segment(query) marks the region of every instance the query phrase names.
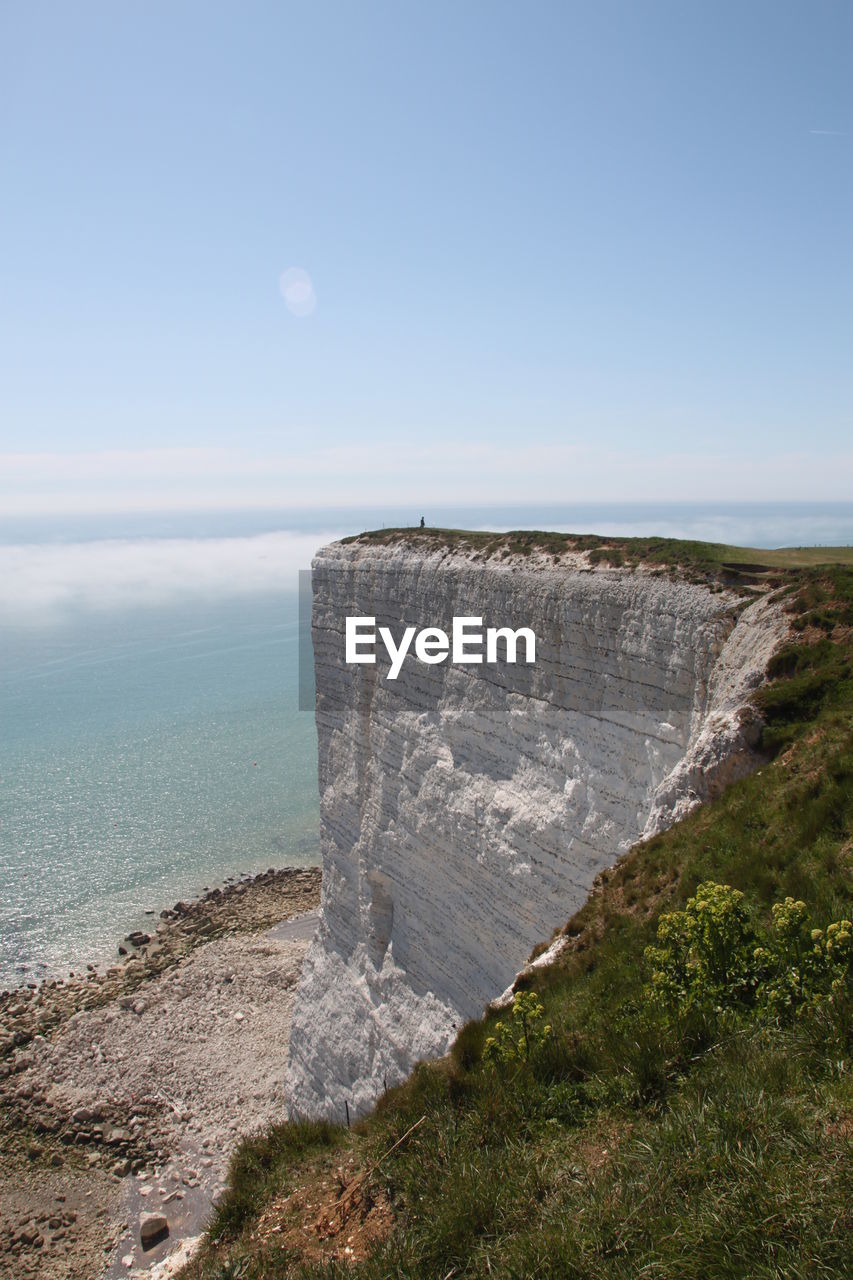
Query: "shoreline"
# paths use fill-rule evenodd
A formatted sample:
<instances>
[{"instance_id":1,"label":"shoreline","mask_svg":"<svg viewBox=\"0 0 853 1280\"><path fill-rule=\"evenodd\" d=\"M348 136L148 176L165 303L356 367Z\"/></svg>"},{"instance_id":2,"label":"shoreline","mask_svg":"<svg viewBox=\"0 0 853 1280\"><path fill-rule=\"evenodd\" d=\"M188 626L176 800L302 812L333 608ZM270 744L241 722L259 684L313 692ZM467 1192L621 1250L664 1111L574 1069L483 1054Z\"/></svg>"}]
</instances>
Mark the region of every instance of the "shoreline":
<instances>
[{"instance_id":1,"label":"shoreline","mask_svg":"<svg viewBox=\"0 0 853 1280\"><path fill-rule=\"evenodd\" d=\"M272 871L309 869L320 865L320 855L316 840L306 841L305 850L287 852L287 860L270 867L266 859L251 859L248 869L235 869L230 863L207 875L192 875L188 884L185 877L176 877L173 885L155 883L132 903L119 903L109 895L103 904L97 904L99 926L93 932L87 925L61 913L53 922L53 930L73 944L59 955L49 949L43 954L4 955L0 972L0 1001L5 993L15 994L42 987L53 981L85 978L93 970L103 973L120 959L117 948L133 933L154 932L172 895L194 910L218 891L224 893ZM315 857L314 861L302 861L303 853L306 858Z\"/></svg>"},{"instance_id":2,"label":"shoreline","mask_svg":"<svg viewBox=\"0 0 853 1280\"><path fill-rule=\"evenodd\" d=\"M135 929L116 944L117 957L114 961L88 962L82 971L71 971L68 978L46 976L39 981L0 990L0 1081L3 1077L3 1063L8 1055L40 1034L45 1034L79 1011L131 992L146 978L160 972L204 942L242 928L251 932L268 926L297 912L279 915L276 901L266 904L266 911L254 900L248 913L242 911L244 895L265 887L275 896L301 884L301 876L319 885L320 867L277 867L252 875L225 878L221 887L211 888L197 897L161 910L150 932Z\"/></svg>"},{"instance_id":3,"label":"shoreline","mask_svg":"<svg viewBox=\"0 0 853 1280\"><path fill-rule=\"evenodd\" d=\"M321 868L290 867L244 878L162 911L151 934L136 930L120 943L125 955L107 968L0 994L0 1252L0 1276L59 1278L142 1275L203 1227L225 1175L232 1149L243 1135L284 1115L283 1079L291 1010L303 956L317 919ZM141 1214L151 1211L168 1216L170 1236L151 1250L140 1250Z\"/></svg>"}]
</instances>

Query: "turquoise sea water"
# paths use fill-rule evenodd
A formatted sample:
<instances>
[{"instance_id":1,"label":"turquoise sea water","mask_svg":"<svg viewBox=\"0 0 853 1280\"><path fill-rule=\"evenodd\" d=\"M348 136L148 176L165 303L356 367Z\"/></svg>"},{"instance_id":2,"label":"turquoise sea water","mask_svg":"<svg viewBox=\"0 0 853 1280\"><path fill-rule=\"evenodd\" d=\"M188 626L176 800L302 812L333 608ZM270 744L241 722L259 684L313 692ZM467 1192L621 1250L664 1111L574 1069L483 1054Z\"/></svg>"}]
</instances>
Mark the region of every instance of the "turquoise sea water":
<instances>
[{"instance_id":1,"label":"turquoise sea water","mask_svg":"<svg viewBox=\"0 0 853 1280\"><path fill-rule=\"evenodd\" d=\"M113 952L121 933L153 921L144 914L219 883L226 875L318 861L317 832L316 741L312 715L296 710L296 600L294 596L264 597L89 614L46 627L6 627L0 642L0 778L0 986L37 978Z\"/></svg>"},{"instance_id":2,"label":"turquoise sea water","mask_svg":"<svg viewBox=\"0 0 853 1280\"><path fill-rule=\"evenodd\" d=\"M151 925L160 909L233 875L318 860L318 809L314 717L298 710L297 571L328 538L377 526L416 523L420 510L371 510L172 515L0 521L0 987L33 980L115 954L115 943L132 928ZM637 504L426 510L427 523L473 528L534 528L695 537L762 546L853 543L853 504L778 504L641 505Z\"/></svg>"}]
</instances>

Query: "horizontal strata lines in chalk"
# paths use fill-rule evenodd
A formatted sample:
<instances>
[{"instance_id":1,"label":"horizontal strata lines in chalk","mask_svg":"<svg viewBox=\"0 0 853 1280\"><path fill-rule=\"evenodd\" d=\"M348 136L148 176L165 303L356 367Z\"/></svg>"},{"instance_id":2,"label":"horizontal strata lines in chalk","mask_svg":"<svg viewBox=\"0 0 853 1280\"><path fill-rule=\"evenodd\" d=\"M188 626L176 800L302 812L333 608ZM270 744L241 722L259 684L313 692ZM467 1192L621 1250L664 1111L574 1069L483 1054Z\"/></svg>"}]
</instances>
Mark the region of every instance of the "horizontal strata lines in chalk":
<instances>
[{"instance_id":1,"label":"horizontal strata lines in chalk","mask_svg":"<svg viewBox=\"0 0 853 1280\"><path fill-rule=\"evenodd\" d=\"M581 719L570 726L570 735L559 754L550 752L541 735L541 725L535 726L538 735L520 743L513 761L516 767L513 773L492 774L488 767L491 761L499 762L507 758L501 751L502 740L485 728L470 728L471 740L466 744L455 741L457 734L437 735L435 744L429 729L423 731L423 744L414 752L406 741L404 728L391 718L377 717L377 725L385 724L385 733L375 732L376 746L370 754L374 768L399 773L399 784L414 792L431 769L442 766L441 746L449 746L453 770L460 778L448 781L448 786L459 785L466 774L477 773L487 790L489 781L497 788L510 782L522 791L534 792L542 787L561 789L567 780L588 778L594 764L598 794L610 794L614 799L625 794L636 794L636 789L616 765L605 744L584 758L575 743L582 743L588 735L588 724ZM620 759L639 769L647 763L649 735L634 734L620 743ZM354 757L363 749L356 726L351 726L349 749ZM658 738L674 761L680 756L679 748L667 740ZM527 775L519 772L520 766L529 766Z\"/></svg>"},{"instance_id":2,"label":"horizontal strata lines in chalk","mask_svg":"<svg viewBox=\"0 0 853 1280\"><path fill-rule=\"evenodd\" d=\"M430 667L410 657L405 660L400 677L394 681L387 680L381 668L348 668L319 654L317 667L321 714L327 715L348 704L353 680L358 687L368 684L372 699L381 696L412 709L427 709L459 694L458 681L478 681L480 696L488 689L497 699L518 695L560 710L575 710L620 728L632 727L623 716L639 704L645 713L650 733L655 713L667 711L672 698L693 698L697 675L691 664L666 665L650 660L633 673L603 671L596 664L594 654L569 666L541 651L541 645L537 653L537 677L520 665L477 666L469 669L440 664ZM604 700L609 704L606 713L601 704Z\"/></svg>"},{"instance_id":3,"label":"horizontal strata lines in chalk","mask_svg":"<svg viewBox=\"0 0 853 1280\"><path fill-rule=\"evenodd\" d=\"M564 632L558 650L552 645L546 632L532 619L524 624L532 627L537 636L536 662L534 667L520 660L514 665L501 660L497 664L481 663L455 667L455 674L498 682L506 692L520 685L529 694L533 690L526 686L538 684L551 692L555 681L584 685L591 678L598 681L609 676L632 684L640 673L648 689L664 690L679 686L686 691L695 671L690 654L683 660L661 659L658 646L653 651L633 650L602 632L600 643L592 644L583 632ZM315 638L316 665L328 676L336 667L347 677L353 676L353 668L344 664L345 644L343 629L335 627L332 639L325 633ZM420 662L411 647L403 661L408 675L418 671L431 684L442 682L455 665L449 660L431 665ZM374 648L376 664L360 664L355 674L369 679L377 674L384 678L390 661L381 641ZM389 690L401 687L399 678L389 682ZM402 627L391 628L400 639Z\"/></svg>"},{"instance_id":4,"label":"horizontal strata lines in chalk","mask_svg":"<svg viewBox=\"0 0 853 1280\"><path fill-rule=\"evenodd\" d=\"M604 732L619 741L627 733L643 740L651 739L667 746L674 745L672 738L657 731L661 721L653 721L637 726L612 717L574 708L556 709L552 718L548 718L549 703L542 706L543 716L532 721L526 729L522 726L508 726L497 705L493 703L478 706L478 716L470 722L471 735L483 735L486 729L479 726L482 720L505 726L506 736L516 741L519 734L524 735L522 740L539 741L545 728L550 727L564 735L570 735L573 725L589 742L589 723L595 724L597 732ZM397 725L406 714L431 714L426 704L422 709L416 699L406 699L401 689L400 698L407 706L397 713L392 694L377 700L371 719L371 731L383 726L390 728ZM363 729L357 719L338 712L338 708L345 708L345 699L336 699L336 713L329 715L328 704L324 702L318 713L318 720L331 730L339 730L359 740ZM442 719L441 730L451 732L452 722L446 720L439 709L434 715ZM532 697L526 701L538 701Z\"/></svg>"}]
</instances>

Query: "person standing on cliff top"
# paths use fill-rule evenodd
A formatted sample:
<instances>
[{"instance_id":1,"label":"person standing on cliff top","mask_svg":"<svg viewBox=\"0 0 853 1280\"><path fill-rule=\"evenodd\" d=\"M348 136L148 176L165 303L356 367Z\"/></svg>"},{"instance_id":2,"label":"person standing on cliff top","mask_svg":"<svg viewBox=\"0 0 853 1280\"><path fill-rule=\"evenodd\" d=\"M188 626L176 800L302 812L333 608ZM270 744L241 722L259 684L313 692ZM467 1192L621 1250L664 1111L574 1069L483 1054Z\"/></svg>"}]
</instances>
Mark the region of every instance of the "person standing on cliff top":
<instances>
[{"instance_id":1,"label":"person standing on cliff top","mask_svg":"<svg viewBox=\"0 0 853 1280\"><path fill-rule=\"evenodd\" d=\"M421 516L420 521L420 528L424 528L425 526L425 520L423 516Z\"/></svg>"}]
</instances>

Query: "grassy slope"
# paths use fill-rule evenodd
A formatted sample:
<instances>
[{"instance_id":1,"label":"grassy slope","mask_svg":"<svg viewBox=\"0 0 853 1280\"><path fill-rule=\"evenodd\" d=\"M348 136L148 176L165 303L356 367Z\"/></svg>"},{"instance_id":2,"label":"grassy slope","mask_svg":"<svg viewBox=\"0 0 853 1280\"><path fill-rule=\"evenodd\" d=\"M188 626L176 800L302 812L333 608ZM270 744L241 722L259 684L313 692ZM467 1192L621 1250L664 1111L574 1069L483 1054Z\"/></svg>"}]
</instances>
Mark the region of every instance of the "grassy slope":
<instances>
[{"instance_id":1,"label":"grassy slope","mask_svg":"<svg viewBox=\"0 0 853 1280\"><path fill-rule=\"evenodd\" d=\"M344 539L344 543L363 542L382 545L402 540L421 546L475 551L485 558L515 554L527 555L537 551L558 556L564 552L579 550L589 552L594 562L634 565L640 564L699 569L707 573L752 566L758 571L766 570L807 568L826 564L853 565L853 547L818 547L767 549L738 547L731 545L663 538L628 538L556 533L547 531L521 530L499 534L488 532L427 527L423 529L415 527L375 530Z\"/></svg>"},{"instance_id":2,"label":"grassy slope","mask_svg":"<svg viewBox=\"0 0 853 1280\"><path fill-rule=\"evenodd\" d=\"M556 1035L536 1066L494 1069L479 1056L493 1018L464 1028L450 1059L420 1068L351 1134L322 1125L280 1127L244 1146L233 1164L231 1190L212 1227L217 1240L185 1274L205 1280L283 1276L566 1277L839 1277L853 1273L853 1101L850 1008L779 1027L744 1018L670 1037L643 1017L644 947L653 937L658 913L684 901L704 878L724 881L745 890L757 918L788 893L807 900L817 925L850 913L853 900L853 572L838 568L787 575L790 605L800 636L774 663L775 682L762 694L768 764L713 803L629 854L599 880L587 904L566 927L571 949L535 982ZM255 1239L256 1216L272 1199L311 1185L341 1152L367 1170L424 1115L420 1127L372 1172L361 1214L373 1198L391 1201L397 1218L395 1231L363 1262L300 1265L298 1253Z\"/></svg>"}]
</instances>

